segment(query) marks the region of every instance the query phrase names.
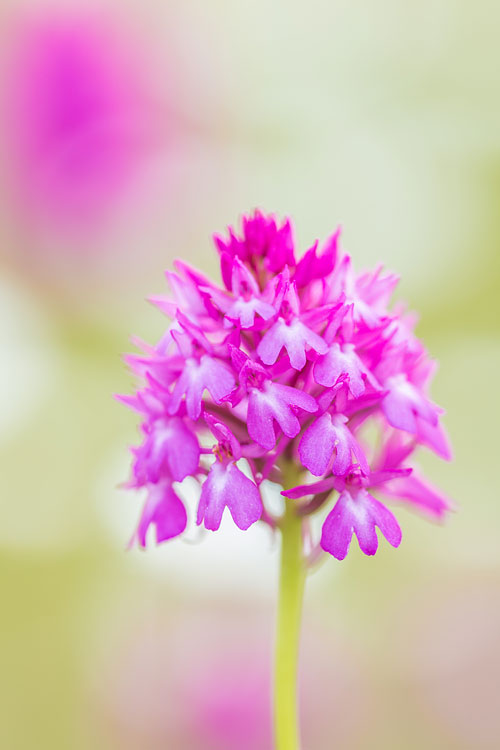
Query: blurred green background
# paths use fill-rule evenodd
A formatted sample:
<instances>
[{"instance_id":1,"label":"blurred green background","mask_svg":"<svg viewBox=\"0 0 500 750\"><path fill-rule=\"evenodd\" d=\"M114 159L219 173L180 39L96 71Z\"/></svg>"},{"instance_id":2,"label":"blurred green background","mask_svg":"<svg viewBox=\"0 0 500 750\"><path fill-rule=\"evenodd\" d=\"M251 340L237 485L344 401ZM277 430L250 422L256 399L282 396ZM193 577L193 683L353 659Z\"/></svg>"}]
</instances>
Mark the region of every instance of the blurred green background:
<instances>
[{"instance_id":1,"label":"blurred green background","mask_svg":"<svg viewBox=\"0 0 500 750\"><path fill-rule=\"evenodd\" d=\"M61 228L56 213L46 222L44 208L12 206L12 173L0 170L2 202L0 230L0 466L0 574L3 610L0 622L0 747L10 750L156 750L269 748L269 666L278 560L273 540L259 528L243 534L228 527L198 543L177 541L146 552L125 551L140 508L139 498L116 487L128 474L127 446L137 440L136 418L111 398L114 392L128 392L133 384L120 358L132 332L154 343L166 323L143 299L164 290L163 272L176 256L217 273L210 235L255 206L293 216L301 249L342 222L345 244L360 269L381 262L403 276L398 294L420 313L419 334L440 364L432 396L442 406L456 457L452 465L421 455L428 476L457 502L458 512L441 528L400 510L404 541L397 553L386 545L370 560L354 549L343 564L330 559L310 580L307 594L302 659L304 750L339 748L496 748L500 746L500 510L496 472L500 412L496 378L500 364L500 213L500 10L496 2L362 0L156 3L150 1L95 5L92 18L125 25L124 48L134 34L148 78L148 98L140 124L149 148L133 152L141 170L140 190L107 209L106 221ZM56 19L88 5L2 2L0 21L6 35L14 16ZM13 70L4 56L3 87ZM15 115L3 108L4 126ZM5 133L0 151L10 148Z\"/></svg>"}]
</instances>

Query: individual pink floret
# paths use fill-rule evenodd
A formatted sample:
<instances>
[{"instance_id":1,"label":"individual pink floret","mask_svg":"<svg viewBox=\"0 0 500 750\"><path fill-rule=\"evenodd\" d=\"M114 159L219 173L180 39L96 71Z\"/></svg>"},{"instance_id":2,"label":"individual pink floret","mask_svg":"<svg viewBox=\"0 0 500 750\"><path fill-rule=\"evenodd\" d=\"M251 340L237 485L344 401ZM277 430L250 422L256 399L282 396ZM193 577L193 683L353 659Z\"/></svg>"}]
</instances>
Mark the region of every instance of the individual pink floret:
<instances>
[{"instance_id":1,"label":"individual pink floret","mask_svg":"<svg viewBox=\"0 0 500 750\"><path fill-rule=\"evenodd\" d=\"M374 555L378 547L378 538L376 532L377 526L385 538L394 547L398 547L401 541L401 531L398 523L394 516L388 509L365 490L361 489L352 494L346 490L342 492L337 502L325 521L322 529L321 544L322 548L339 560L343 560L347 554L353 533L357 536L360 548L366 555Z\"/></svg>"},{"instance_id":2,"label":"individual pink floret","mask_svg":"<svg viewBox=\"0 0 500 750\"><path fill-rule=\"evenodd\" d=\"M347 381L349 390L353 397L357 398L362 395L365 390L365 379L364 375L365 369L352 344L345 344L342 346L335 342L330 347L327 352L320 352L325 355L320 357L317 361L314 367L314 377L317 383L326 387L334 386L340 377L347 376Z\"/></svg>"},{"instance_id":3,"label":"individual pink floret","mask_svg":"<svg viewBox=\"0 0 500 750\"><path fill-rule=\"evenodd\" d=\"M235 383L235 379L229 369L220 361L207 355L203 355L199 360L188 359L173 391L168 411L172 415L178 412L183 396L185 396L188 415L195 421L200 416L203 394L206 388L217 404L232 391Z\"/></svg>"},{"instance_id":4,"label":"individual pink floret","mask_svg":"<svg viewBox=\"0 0 500 750\"><path fill-rule=\"evenodd\" d=\"M206 419L213 433L218 439L218 443L214 450L216 458L210 469L206 480L203 485L197 515L197 522L199 526L202 522L208 530L217 530L221 522L224 509L228 508L235 523L241 530L246 530L254 523L259 520L262 514L262 502L259 490L254 482L250 479L237 467L236 463L241 457L241 447L232 432L224 425L207 415Z\"/></svg>"},{"instance_id":5,"label":"individual pink floret","mask_svg":"<svg viewBox=\"0 0 500 750\"><path fill-rule=\"evenodd\" d=\"M262 389L253 388L249 395L247 419L248 435L267 451L274 447L276 440L274 426L274 420L288 438L295 438L300 433L300 423L295 410L300 409L313 414L318 409L315 399L310 395L292 387L265 380Z\"/></svg>"},{"instance_id":6,"label":"individual pink floret","mask_svg":"<svg viewBox=\"0 0 500 750\"><path fill-rule=\"evenodd\" d=\"M368 475L369 467L363 451L346 424L348 420L345 415L325 413L309 426L303 435L298 448L301 461L304 466L316 476L321 476L326 473L332 459L335 454L331 468L333 473L338 476L345 476L352 465L352 455L357 460L362 470Z\"/></svg>"},{"instance_id":7,"label":"individual pink floret","mask_svg":"<svg viewBox=\"0 0 500 750\"><path fill-rule=\"evenodd\" d=\"M134 470L136 481L159 482L162 477L168 476L175 481L181 481L197 471L200 457L200 449L195 433L189 429L183 420L177 417L171 418L162 417L154 422L151 426L144 426L144 431L147 437L141 447L134 450L135 455Z\"/></svg>"},{"instance_id":8,"label":"individual pink floret","mask_svg":"<svg viewBox=\"0 0 500 750\"><path fill-rule=\"evenodd\" d=\"M224 463L217 460L212 466L202 488L197 517L197 524L204 522L206 529L217 530L220 525L224 508L228 507L234 521L238 528L245 530L261 518L262 510L262 504L257 486L232 462Z\"/></svg>"},{"instance_id":9,"label":"individual pink floret","mask_svg":"<svg viewBox=\"0 0 500 750\"><path fill-rule=\"evenodd\" d=\"M149 486L148 494L136 532L137 540L141 547L146 547L146 537L148 529L152 524L155 528L156 542L159 543L178 536L184 532L187 522L187 513L182 502L173 490L167 479Z\"/></svg>"}]
</instances>

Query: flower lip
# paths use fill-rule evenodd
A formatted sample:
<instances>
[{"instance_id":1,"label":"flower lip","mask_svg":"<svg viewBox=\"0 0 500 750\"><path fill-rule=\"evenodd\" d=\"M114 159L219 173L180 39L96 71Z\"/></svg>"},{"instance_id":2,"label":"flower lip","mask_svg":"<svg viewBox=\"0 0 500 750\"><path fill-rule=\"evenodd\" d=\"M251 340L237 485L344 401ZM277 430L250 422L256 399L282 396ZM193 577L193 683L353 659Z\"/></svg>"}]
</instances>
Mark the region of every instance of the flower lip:
<instances>
[{"instance_id":1,"label":"flower lip","mask_svg":"<svg viewBox=\"0 0 500 750\"><path fill-rule=\"evenodd\" d=\"M367 555L374 555L378 548L377 527L392 547L398 547L401 541L401 530L394 516L384 505L374 498L366 491L362 489L353 494L346 490L342 492L336 504L323 525L321 541L321 547L339 560L343 560L347 554L353 533L356 535L361 550Z\"/></svg>"},{"instance_id":2,"label":"flower lip","mask_svg":"<svg viewBox=\"0 0 500 750\"><path fill-rule=\"evenodd\" d=\"M246 530L262 516L262 502L259 491L255 483L243 474L234 461L224 462L215 461L212 465L207 478L203 484L197 516L197 525L203 523L207 529L215 531L219 528L225 507L228 507L235 523L241 530Z\"/></svg>"},{"instance_id":3,"label":"flower lip","mask_svg":"<svg viewBox=\"0 0 500 750\"><path fill-rule=\"evenodd\" d=\"M186 510L182 502L173 490L169 481L163 481L157 484L153 484L149 486L147 497L136 532L130 543L136 539L140 547L146 547L146 540L149 527L154 526L156 530L156 542L160 543L176 537L183 533L187 524L187 515Z\"/></svg>"}]
</instances>

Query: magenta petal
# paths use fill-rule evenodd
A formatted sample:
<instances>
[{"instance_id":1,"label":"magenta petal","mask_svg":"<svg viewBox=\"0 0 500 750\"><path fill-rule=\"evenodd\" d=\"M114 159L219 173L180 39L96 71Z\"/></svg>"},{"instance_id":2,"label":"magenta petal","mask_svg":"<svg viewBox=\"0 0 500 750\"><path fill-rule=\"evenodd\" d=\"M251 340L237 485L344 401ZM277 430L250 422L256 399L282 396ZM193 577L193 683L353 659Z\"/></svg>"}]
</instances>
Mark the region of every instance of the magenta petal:
<instances>
[{"instance_id":1,"label":"magenta petal","mask_svg":"<svg viewBox=\"0 0 500 750\"><path fill-rule=\"evenodd\" d=\"M439 411L419 390L413 383L409 382L405 375L399 375L388 379L385 385L389 390L382 402L382 409L390 424L395 427L409 432L413 434L417 433L417 417L435 428L438 424Z\"/></svg>"},{"instance_id":2,"label":"magenta petal","mask_svg":"<svg viewBox=\"0 0 500 750\"><path fill-rule=\"evenodd\" d=\"M452 450L448 438L444 429L440 424L432 425L424 420L417 417L417 431L420 441L429 447L439 456L445 460L450 461L452 458Z\"/></svg>"},{"instance_id":3,"label":"magenta petal","mask_svg":"<svg viewBox=\"0 0 500 750\"><path fill-rule=\"evenodd\" d=\"M337 433L336 444L336 455L332 467L333 473L338 476L344 476L348 471L351 465L351 451L349 442L345 439L342 439Z\"/></svg>"},{"instance_id":4,"label":"magenta petal","mask_svg":"<svg viewBox=\"0 0 500 750\"><path fill-rule=\"evenodd\" d=\"M186 477L195 473L199 464L200 449L195 434L187 428L182 419L175 417L155 420L151 427L145 429L147 436L143 445L133 451L135 456L133 471L137 486L152 483L156 483L161 479L167 477L175 481L181 481Z\"/></svg>"},{"instance_id":5,"label":"magenta petal","mask_svg":"<svg viewBox=\"0 0 500 750\"><path fill-rule=\"evenodd\" d=\"M198 363L195 359L188 359L173 391L169 406L169 413L174 414L178 411L183 395L186 395L186 406L189 417L195 421L200 417L203 392L207 389L217 404L233 390L235 383L234 376L225 364L218 360L207 355L203 355Z\"/></svg>"},{"instance_id":6,"label":"magenta petal","mask_svg":"<svg viewBox=\"0 0 500 750\"><path fill-rule=\"evenodd\" d=\"M370 515L374 525L378 527L385 538L393 547L398 547L401 541L402 536L400 527L395 517L388 508L368 493L364 491L365 501L370 510ZM357 532L360 548L367 554L372 554L363 548L362 541L359 533Z\"/></svg>"},{"instance_id":7,"label":"magenta petal","mask_svg":"<svg viewBox=\"0 0 500 750\"><path fill-rule=\"evenodd\" d=\"M380 492L386 496L393 499L408 503L418 511L422 512L436 519L440 520L445 516L446 512L452 509L453 505L451 501L442 493L412 474L413 475L395 479L380 487Z\"/></svg>"},{"instance_id":8,"label":"magenta petal","mask_svg":"<svg viewBox=\"0 0 500 750\"><path fill-rule=\"evenodd\" d=\"M314 476L322 476L326 471L332 456L335 445L335 431L332 425L330 414L324 414L307 428L303 435L299 444L299 455L303 466L309 470Z\"/></svg>"},{"instance_id":9,"label":"magenta petal","mask_svg":"<svg viewBox=\"0 0 500 750\"><path fill-rule=\"evenodd\" d=\"M274 426L274 414L263 394L255 389L250 392L248 407L247 418L247 426L250 437L266 450L272 449L276 442L276 436Z\"/></svg>"},{"instance_id":10,"label":"magenta petal","mask_svg":"<svg viewBox=\"0 0 500 750\"><path fill-rule=\"evenodd\" d=\"M321 544L322 549L330 553L338 560L342 560L346 557L352 537L353 531L353 526L349 514L345 512L345 503L343 500L343 493L332 510L327 517L322 527Z\"/></svg>"},{"instance_id":11,"label":"magenta petal","mask_svg":"<svg viewBox=\"0 0 500 750\"><path fill-rule=\"evenodd\" d=\"M333 343L326 354L318 359L314 367L314 377L316 382L320 385L330 387L334 385L341 376L347 375L349 379L349 390L356 399L363 394L365 390L365 385L363 377L363 367L361 361L354 351L354 347L350 345L345 345L342 350L339 344Z\"/></svg>"},{"instance_id":12,"label":"magenta petal","mask_svg":"<svg viewBox=\"0 0 500 750\"><path fill-rule=\"evenodd\" d=\"M227 312L225 317L232 321L238 321L243 329L248 329L253 327L255 323L255 315L257 314L264 320L268 320L276 314L275 308L268 304L257 298L252 298L247 301L240 298L233 302Z\"/></svg>"},{"instance_id":13,"label":"magenta petal","mask_svg":"<svg viewBox=\"0 0 500 750\"><path fill-rule=\"evenodd\" d=\"M226 464L216 461L212 466L202 488L197 517L197 524L204 522L205 527L210 530L217 530L220 526L224 509L228 507L235 523L241 530L246 530L254 523L260 519L262 512L262 503L259 491L256 485L238 469L234 462Z\"/></svg>"},{"instance_id":14,"label":"magenta petal","mask_svg":"<svg viewBox=\"0 0 500 750\"><path fill-rule=\"evenodd\" d=\"M253 305L256 313L262 317L266 321L270 319L275 315L276 315L276 311L272 305L259 299L253 299Z\"/></svg>"},{"instance_id":15,"label":"magenta petal","mask_svg":"<svg viewBox=\"0 0 500 750\"><path fill-rule=\"evenodd\" d=\"M297 370L302 370L306 362L306 348L311 348L322 355L327 351L328 347L325 341L317 334L307 327L299 320L294 320L289 324L280 318L265 335L258 346L257 351L264 364L271 365L275 363L282 348L286 349L292 367Z\"/></svg>"},{"instance_id":16,"label":"magenta petal","mask_svg":"<svg viewBox=\"0 0 500 750\"><path fill-rule=\"evenodd\" d=\"M370 474L370 468L365 455L360 445L347 427L344 427L344 430L348 430L348 441L350 448L362 471L366 475Z\"/></svg>"},{"instance_id":17,"label":"magenta petal","mask_svg":"<svg viewBox=\"0 0 500 750\"><path fill-rule=\"evenodd\" d=\"M352 466L351 454L353 453L360 464L362 470L365 474L369 474L369 467L363 452L349 429L345 424L346 418L339 415L332 415L325 413L306 429L299 445L299 455L304 466L316 476L322 476L327 470L334 451L335 455L332 466L333 473L338 476L344 476Z\"/></svg>"},{"instance_id":18,"label":"magenta petal","mask_svg":"<svg viewBox=\"0 0 500 750\"><path fill-rule=\"evenodd\" d=\"M396 392L389 392L382 401L381 407L389 423L394 427L412 433L416 433L416 420L410 402L402 396Z\"/></svg>"},{"instance_id":19,"label":"magenta petal","mask_svg":"<svg viewBox=\"0 0 500 750\"><path fill-rule=\"evenodd\" d=\"M268 330L260 342L257 349L258 354L262 361L267 365L271 365L275 363L281 350L285 344L286 336L286 323L280 319Z\"/></svg>"},{"instance_id":20,"label":"magenta petal","mask_svg":"<svg viewBox=\"0 0 500 750\"><path fill-rule=\"evenodd\" d=\"M250 394L247 418L247 424L250 437L265 449L269 450L274 447L276 441L273 423L273 419L277 422L286 436L292 438L300 432L300 423L292 408L297 407L311 413L317 411L317 404L314 398L308 394L291 387L267 381L264 385L263 390L252 389Z\"/></svg>"},{"instance_id":21,"label":"magenta petal","mask_svg":"<svg viewBox=\"0 0 500 750\"><path fill-rule=\"evenodd\" d=\"M273 383L271 387L272 391L287 405L297 407L309 413L315 413L318 408L316 400L309 394L305 392L292 387L276 383Z\"/></svg>"},{"instance_id":22,"label":"magenta petal","mask_svg":"<svg viewBox=\"0 0 500 750\"><path fill-rule=\"evenodd\" d=\"M231 391L235 385L235 379L233 375L226 365L219 361L208 356L204 355L201 359L200 364L200 369L206 387L216 403L220 403Z\"/></svg>"},{"instance_id":23,"label":"magenta petal","mask_svg":"<svg viewBox=\"0 0 500 750\"><path fill-rule=\"evenodd\" d=\"M194 433L180 420L174 419L167 442L167 460L172 478L176 481L181 481L188 476L195 474L198 468L199 463L200 451L198 441Z\"/></svg>"},{"instance_id":24,"label":"magenta petal","mask_svg":"<svg viewBox=\"0 0 500 750\"><path fill-rule=\"evenodd\" d=\"M322 530L321 547L341 561L346 556L353 533L357 536L360 548L366 555L373 555L377 551L378 543L376 532L377 526L385 538L392 546L397 547L401 541L401 532L398 522L390 511L381 503L362 489L352 495L347 491L342 492L335 506L326 519Z\"/></svg>"},{"instance_id":25,"label":"magenta petal","mask_svg":"<svg viewBox=\"0 0 500 750\"><path fill-rule=\"evenodd\" d=\"M180 375L173 391L168 409L170 415L176 414L179 409L183 396L186 395L186 406L189 416L194 420L198 419L201 412L201 405L204 386L197 376L198 366L193 360L188 360L184 370Z\"/></svg>"},{"instance_id":26,"label":"magenta petal","mask_svg":"<svg viewBox=\"0 0 500 750\"><path fill-rule=\"evenodd\" d=\"M187 515L184 505L172 489L170 484L164 482L150 486L147 499L137 529L137 538L140 545L146 548L146 536L150 525L154 525L156 529L156 542L160 543L179 535L185 530L187 522Z\"/></svg>"},{"instance_id":27,"label":"magenta petal","mask_svg":"<svg viewBox=\"0 0 500 750\"><path fill-rule=\"evenodd\" d=\"M229 486L228 495L226 502L235 523L242 530L246 530L253 524L259 520L262 514L262 502L259 491L255 483L241 472L235 464L230 464L226 472L228 479Z\"/></svg>"},{"instance_id":28,"label":"magenta petal","mask_svg":"<svg viewBox=\"0 0 500 750\"><path fill-rule=\"evenodd\" d=\"M338 480L334 477L330 477L308 485L300 485L290 489L281 492L282 495L291 499L298 499L305 496L310 496L328 491L334 488Z\"/></svg>"},{"instance_id":29,"label":"magenta petal","mask_svg":"<svg viewBox=\"0 0 500 750\"><path fill-rule=\"evenodd\" d=\"M196 436L185 424L181 419L174 417L170 419L158 420L153 427L151 435L152 446L148 458L150 466L157 469L157 476L152 478L154 482L159 479L166 461L171 478L176 481L181 481L186 477L196 472L199 464L200 449Z\"/></svg>"}]
</instances>

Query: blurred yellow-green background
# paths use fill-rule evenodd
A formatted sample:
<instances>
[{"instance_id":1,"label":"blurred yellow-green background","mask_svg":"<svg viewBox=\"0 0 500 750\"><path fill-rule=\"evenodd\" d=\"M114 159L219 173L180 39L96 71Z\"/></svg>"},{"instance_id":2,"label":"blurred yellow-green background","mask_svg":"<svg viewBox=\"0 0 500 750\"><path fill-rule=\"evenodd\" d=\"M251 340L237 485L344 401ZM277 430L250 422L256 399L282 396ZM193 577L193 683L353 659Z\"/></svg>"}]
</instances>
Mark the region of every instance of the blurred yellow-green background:
<instances>
[{"instance_id":1,"label":"blurred yellow-green background","mask_svg":"<svg viewBox=\"0 0 500 750\"><path fill-rule=\"evenodd\" d=\"M175 541L146 552L125 551L139 511L139 498L118 488L129 472L127 446L137 440L136 418L111 398L133 386L120 357L133 333L154 343L166 323L144 298L164 290L163 272L176 256L217 273L210 235L255 206L293 216L301 248L343 223L345 244L361 268L382 262L403 275L399 293L421 316L418 332L440 364L432 397L443 405L456 459L447 466L425 454L420 459L432 480L457 501L458 510L442 528L400 511L404 542L397 552L384 545L373 560L354 550L343 564L330 559L308 582L302 656L304 750L367 748L496 748L500 746L500 513L498 485L500 330L500 87L499 6L491 1L431 0L403 3L392 0L155 2L46 3L2 1L0 8L1 64L0 187L0 501L0 569L2 612L0 623L0 747L10 750L245 750L270 748L269 674L277 569L276 544L260 527L243 534L228 526L202 540Z\"/></svg>"}]
</instances>

